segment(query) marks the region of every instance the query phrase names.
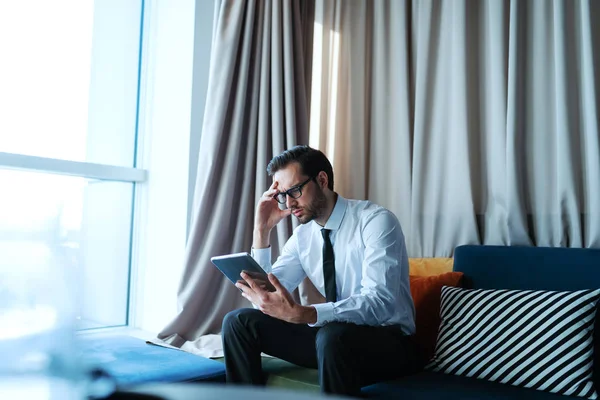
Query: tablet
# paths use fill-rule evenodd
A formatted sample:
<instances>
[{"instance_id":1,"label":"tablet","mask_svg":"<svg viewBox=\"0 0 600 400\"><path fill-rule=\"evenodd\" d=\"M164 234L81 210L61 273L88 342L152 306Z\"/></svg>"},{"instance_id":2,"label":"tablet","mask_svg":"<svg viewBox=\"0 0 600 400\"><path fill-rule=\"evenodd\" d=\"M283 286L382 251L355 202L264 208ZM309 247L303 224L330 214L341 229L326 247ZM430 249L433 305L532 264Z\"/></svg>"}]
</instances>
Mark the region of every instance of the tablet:
<instances>
[{"instance_id":1,"label":"tablet","mask_svg":"<svg viewBox=\"0 0 600 400\"><path fill-rule=\"evenodd\" d=\"M244 282L239 274L243 271L249 272L252 276L263 277L264 275L264 280L268 282L267 274L253 258L246 252L239 253L219 256L215 256L211 258L211 262L234 284L240 280Z\"/></svg>"}]
</instances>

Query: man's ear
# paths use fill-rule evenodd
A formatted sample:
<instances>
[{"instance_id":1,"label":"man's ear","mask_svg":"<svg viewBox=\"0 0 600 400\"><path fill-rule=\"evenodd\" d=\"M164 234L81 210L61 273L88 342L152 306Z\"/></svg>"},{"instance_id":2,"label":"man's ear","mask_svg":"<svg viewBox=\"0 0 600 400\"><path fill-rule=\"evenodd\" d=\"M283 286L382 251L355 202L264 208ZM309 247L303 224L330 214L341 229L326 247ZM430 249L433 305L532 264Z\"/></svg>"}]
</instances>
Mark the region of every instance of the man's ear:
<instances>
[{"instance_id":1,"label":"man's ear","mask_svg":"<svg viewBox=\"0 0 600 400\"><path fill-rule=\"evenodd\" d=\"M323 171L320 171L318 175L317 176L317 181L322 190L328 187L328 178L327 174Z\"/></svg>"}]
</instances>

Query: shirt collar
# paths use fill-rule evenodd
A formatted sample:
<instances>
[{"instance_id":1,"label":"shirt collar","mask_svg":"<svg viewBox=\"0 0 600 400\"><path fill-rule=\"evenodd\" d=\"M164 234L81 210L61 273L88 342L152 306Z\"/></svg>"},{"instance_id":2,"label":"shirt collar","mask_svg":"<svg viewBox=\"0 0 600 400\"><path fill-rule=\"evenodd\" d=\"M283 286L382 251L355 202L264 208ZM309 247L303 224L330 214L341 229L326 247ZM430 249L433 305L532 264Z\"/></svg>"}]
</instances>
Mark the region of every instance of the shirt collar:
<instances>
[{"instance_id":1,"label":"shirt collar","mask_svg":"<svg viewBox=\"0 0 600 400\"><path fill-rule=\"evenodd\" d=\"M334 231L339 229L347 208L347 200L338 194L336 203L332 212L324 227L326 229Z\"/></svg>"}]
</instances>

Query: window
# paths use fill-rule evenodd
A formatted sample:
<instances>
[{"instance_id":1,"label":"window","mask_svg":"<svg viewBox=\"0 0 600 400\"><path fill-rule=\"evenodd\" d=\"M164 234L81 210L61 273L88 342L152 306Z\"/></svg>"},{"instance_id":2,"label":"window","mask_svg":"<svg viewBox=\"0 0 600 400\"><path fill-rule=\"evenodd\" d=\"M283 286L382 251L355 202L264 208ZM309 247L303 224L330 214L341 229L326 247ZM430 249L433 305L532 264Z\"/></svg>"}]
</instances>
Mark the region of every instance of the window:
<instances>
[{"instance_id":1,"label":"window","mask_svg":"<svg viewBox=\"0 0 600 400\"><path fill-rule=\"evenodd\" d=\"M134 197L136 185L146 180L146 171L136 168L136 154L143 6L143 0L66 0L49 2L40 0L0 3L0 108L0 272L16 267L42 265L65 269L77 278L79 329L127 325L128 321L129 285Z\"/></svg>"}]
</instances>

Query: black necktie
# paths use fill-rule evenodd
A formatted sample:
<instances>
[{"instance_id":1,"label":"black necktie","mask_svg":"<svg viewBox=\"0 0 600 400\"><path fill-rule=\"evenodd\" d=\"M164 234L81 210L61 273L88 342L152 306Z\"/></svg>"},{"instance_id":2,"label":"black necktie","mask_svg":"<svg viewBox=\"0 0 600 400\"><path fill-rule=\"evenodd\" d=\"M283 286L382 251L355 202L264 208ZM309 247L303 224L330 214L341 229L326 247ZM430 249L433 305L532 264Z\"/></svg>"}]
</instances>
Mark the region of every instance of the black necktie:
<instances>
[{"instance_id":1,"label":"black necktie","mask_svg":"<svg viewBox=\"0 0 600 400\"><path fill-rule=\"evenodd\" d=\"M331 231L323 228L321 231L324 240L323 249L323 269L324 279L326 298L327 302L335 302L337 299L336 290L335 267L335 259L332 245L329 236Z\"/></svg>"}]
</instances>

